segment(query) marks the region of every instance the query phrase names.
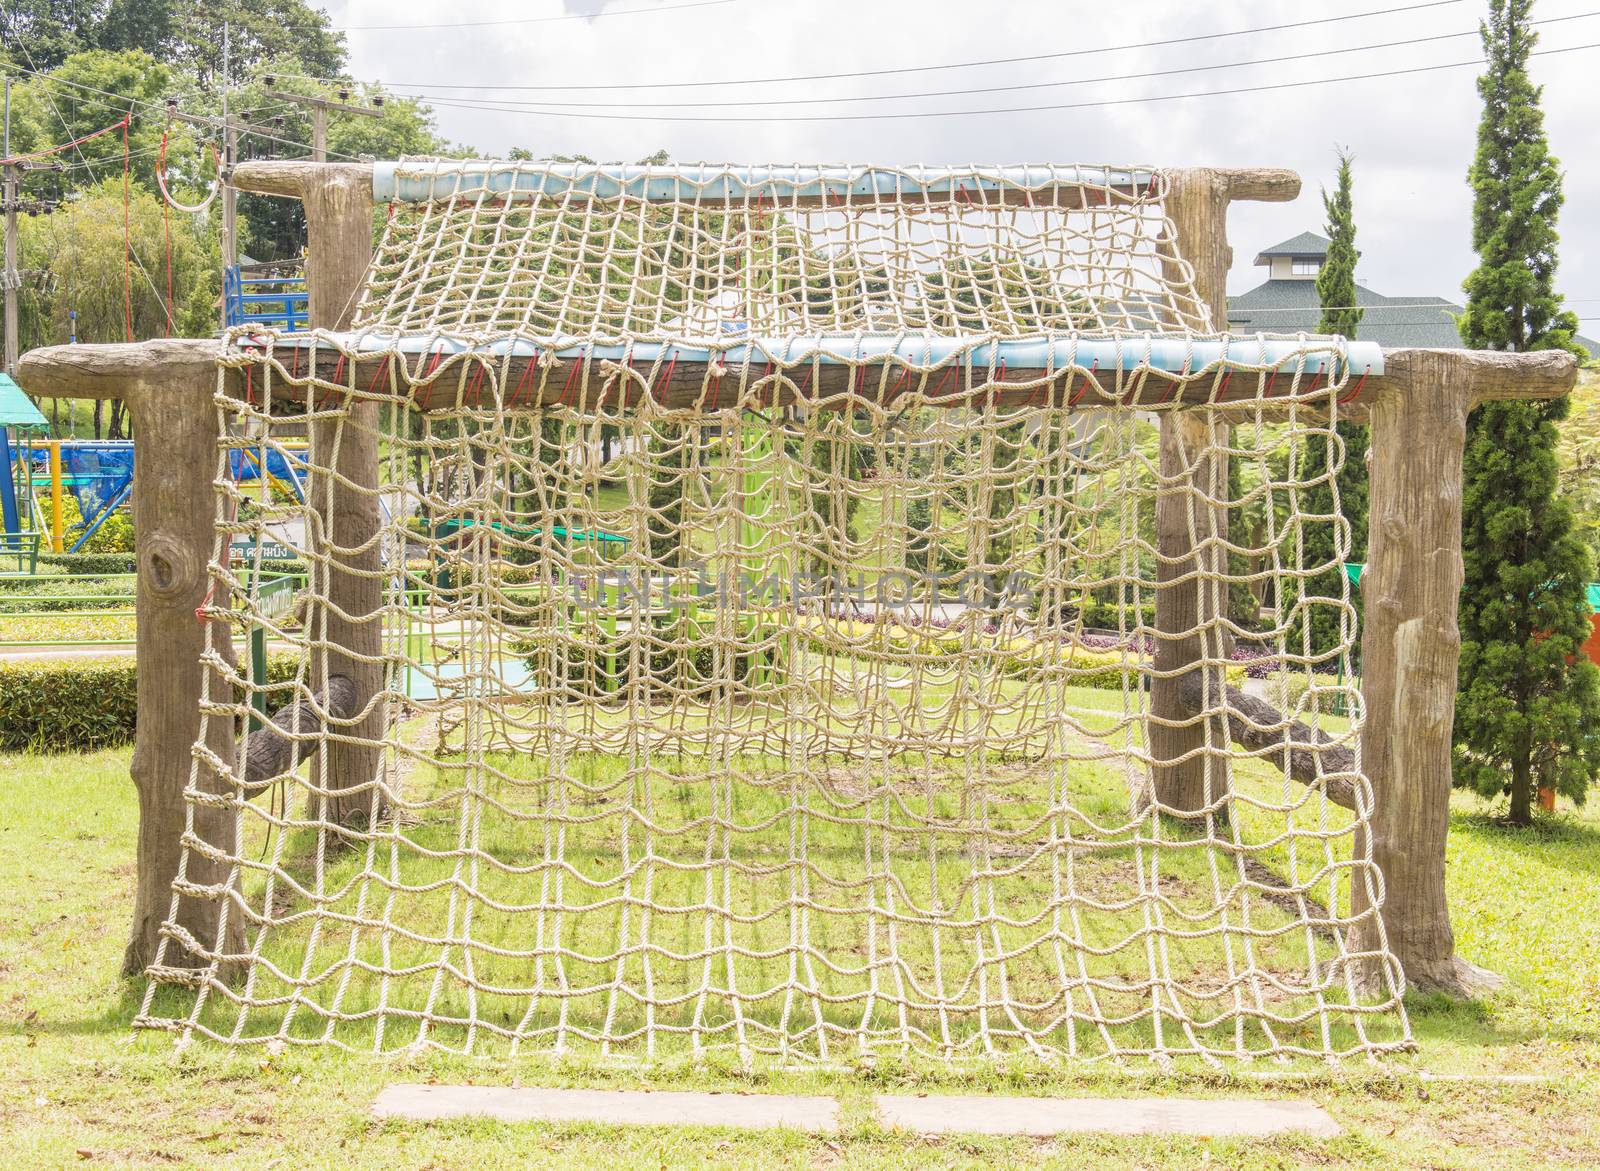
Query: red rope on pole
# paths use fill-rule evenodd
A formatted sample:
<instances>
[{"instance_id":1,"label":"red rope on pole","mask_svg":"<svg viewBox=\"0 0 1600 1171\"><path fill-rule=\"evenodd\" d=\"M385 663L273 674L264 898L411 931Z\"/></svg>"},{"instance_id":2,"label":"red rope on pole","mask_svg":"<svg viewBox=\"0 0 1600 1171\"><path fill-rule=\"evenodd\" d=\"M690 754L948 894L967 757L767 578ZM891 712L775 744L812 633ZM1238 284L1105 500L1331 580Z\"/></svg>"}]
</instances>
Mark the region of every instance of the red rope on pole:
<instances>
[{"instance_id":1,"label":"red rope on pole","mask_svg":"<svg viewBox=\"0 0 1600 1171\"><path fill-rule=\"evenodd\" d=\"M21 162L41 158L60 153L120 129L127 130L128 117L121 120L102 129L60 145L25 154L0 159L0 165Z\"/></svg>"},{"instance_id":2,"label":"red rope on pole","mask_svg":"<svg viewBox=\"0 0 1600 1171\"><path fill-rule=\"evenodd\" d=\"M1371 372L1371 366L1369 365L1359 379L1349 391L1337 398L1336 404L1340 406L1345 405L1353 399L1358 396Z\"/></svg>"},{"instance_id":3,"label":"red rope on pole","mask_svg":"<svg viewBox=\"0 0 1600 1171\"><path fill-rule=\"evenodd\" d=\"M124 163L124 291L126 340L130 342L134 341L133 320L131 301L131 236L130 209L131 199L129 142L128 135L129 118L125 116L120 125L122 130Z\"/></svg>"},{"instance_id":4,"label":"red rope on pole","mask_svg":"<svg viewBox=\"0 0 1600 1171\"><path fill-rule=\"evenodd\" d=\"M170 337L174 326L172 310L173 302L173 277L172 250L170 226L170 202L163 197L162 203L165 256L166 300L165 312L166 320L164 335ZM157 166L159 172L164 172L169 134L164 129L162 137Z\"/></svg>"}]
</instances>

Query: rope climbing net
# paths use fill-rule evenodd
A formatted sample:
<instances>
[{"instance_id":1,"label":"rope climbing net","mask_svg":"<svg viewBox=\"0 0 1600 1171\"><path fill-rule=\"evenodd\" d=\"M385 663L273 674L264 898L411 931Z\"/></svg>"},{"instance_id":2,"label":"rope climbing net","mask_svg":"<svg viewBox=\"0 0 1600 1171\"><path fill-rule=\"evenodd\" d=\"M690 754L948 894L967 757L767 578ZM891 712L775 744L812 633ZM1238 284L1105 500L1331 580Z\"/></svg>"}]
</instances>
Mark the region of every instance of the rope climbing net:
<instances>
[{"instance_id":1,"label":"rope climbing net","mask_svg":"<svg viewBox=\"0 0 1600 1171\"><path fill-rule=\"evenodd\" d=\"M1219 1058L1370 1055L1409 1045L1398 967L1382 941L1381 878L1364 852L1371 793L1359 767L1360 696L1348 672L1356 619L1342 565L1349 538L1334 480L1344 452L1335 428L1358 362L1339 339L1216 336L1172 243L1159 174L1135 169L673 171L415 162L393 173L394 205L351 332L231 335L219 386L218 516L201 731L189 787L190 832L140 1023L231 1042L464 1051L848 1060L864 1055ZM1182 674L1205 798L1180 810L1163 801L1162 775L1186 763L1155 753L1151 690ZM246 450L262 465L300 434L304 496L229 475ZM1183 474L1162 473L1156 423L1174 410L1200 421ZM294 604L263 582L267 545L288 544L309 575ZM236 663L233 639L259 629L286 665L270 683ZM1190 590L1199 616L1182 631L1158 632L1152 611L1161 590ZM1158 554L1157 504L1180 502L1189 557ZM217 936L196 938L181 910L192 899L222 903Z\"/></svg>"}]
</instances>

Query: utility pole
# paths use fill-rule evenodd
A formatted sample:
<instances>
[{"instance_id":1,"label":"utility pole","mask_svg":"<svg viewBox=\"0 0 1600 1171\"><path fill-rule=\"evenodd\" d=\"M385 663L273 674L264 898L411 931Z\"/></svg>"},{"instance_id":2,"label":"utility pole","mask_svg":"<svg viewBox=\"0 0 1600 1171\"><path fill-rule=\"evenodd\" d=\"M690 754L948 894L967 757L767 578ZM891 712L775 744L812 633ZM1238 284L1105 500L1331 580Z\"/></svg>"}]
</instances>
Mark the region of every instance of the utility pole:
<instances>
[{"instance_id":1,"label":"utility pole","mask_svg":"<svg viewBox=\"0 0 1600 1171\"><path fill-rule=\"evenodd\" d=\"M3 266L0 270L0 284L3 288L4 324L3 363L0 370L7 374L14 374L18 356L19 312L17 295L26 274L18 269L18 246L17 213L24 212L30 216L53 211L57 205L56 200L25 197L21 187L25 173L30 171L57 172L63 170L58 162L41 162L11 158L10 111L10 77L5 80L5 100L3 142L0 146L0 210L3 214Z\"/></svg>"},{"instance_id":2,"label":"utility pole","mask_svg":"<svg viewBox=\"0 0 1600 1171\"><path fill-rule=\"evenodd\" d=\"M328 112L333 112L375 118L382 116L383 97L379 96L373 97L371 107L348 103L349 90L339 90L337 100L316 96L308 96L276 90L276 79L269 75L264 80L278 98L311 109L313 132L312 140L313 162L326 162L326 134Z\"/></svg>"},{"instance_id":3,"label":"utility pole","mask_svg":"<svg viewBox=\"0 0 1600 1171\"><path fill-rule=\"evenodd\" d=\"M11 160L10 128L11 80L7 75L4 84L4 117L3 150L0 155L4 160L3 195L4 215L4 268L3 273L4 289L4 373L14 375L18 352L18 312L16 286L20 279L17 270L17 239L16 206L18 195L18 168Z\"/></svg>"},{"instance_id":4,"label":"utility pole","mask_svg":"<svg viewBox=\"0 0 1600 1171\"><path fill-rule=\"evenodd\" d=\"M228 97L231 86L230 69L230 24L225 20L223 29L221 110L224 139L224 149L218 180L221 187L222 213L222 234L221 247L223 271L222 302L219 308L220 327L226 331L228 324L228 277L237 267L236 208L237 192L231 183L231 172L237 161L237 134L229 120Z\"/></svg>"}]
</instances>

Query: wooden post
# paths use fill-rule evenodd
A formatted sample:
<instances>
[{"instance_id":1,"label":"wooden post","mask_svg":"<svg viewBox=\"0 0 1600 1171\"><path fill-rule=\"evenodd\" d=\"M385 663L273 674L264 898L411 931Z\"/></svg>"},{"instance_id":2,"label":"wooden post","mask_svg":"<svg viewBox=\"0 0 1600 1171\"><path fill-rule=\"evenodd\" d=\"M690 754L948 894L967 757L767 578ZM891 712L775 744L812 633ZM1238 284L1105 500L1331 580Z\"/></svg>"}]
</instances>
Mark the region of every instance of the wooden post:
<instances>
[{"instance_id":1,"label":"wooden post","mask_svg":"<svg viewBox=\"0 0 1600 1171\"><path fill-rule=\"evenodd\" d=\"M1226 569L1228 467L1226 456L1216 449L1226 445L1228 429L1218 413L1202 408L1165 410L1160 416L1159 470L1162 483L1156 502L1157 551L1155 612L1156 640L1148 729L1155 795L1160 805L1180 815L1197 813L1225 799L1227 774L1221 770L1230 745L1228 723L1223 713L1204 718L1191 701L1197 692L1189 678L1201 661L1225 659L1232 649L1224 624L1228 587L1218 578ZM1234 171L1198 168L1165 172L1169 185L1165 209L1174 226L1176 254L1192 268L1195 296L1208 307L1215 330L1224 331L1227 323L1226 278L1232 255L1226 236L1226 212L1232 199L1291 200L1299 193L1299 177L1283 171ZM1215 709L1222 708L1223 675L1216 669L1200 688Z\"/></svg>"},{"instance_id":2,"label":"wooden post","mask_svg":"<svg viewBox=\"0 0 1600 1171\"><path fill-rule=\"evenodd\" d=\"M1452 777L1452 734L1460 644L1458 606L1461 584L1462 463L1467 417L1473 406L1486 399L1549 397L1567 393L1575 379L1575 362L1567 354L1506 354L1416 349L1386 355L1386 389L1370 407L1371 463L1368 564L1361 585L1364 615L1362 692L1366 719L1362 743L1362 767L1371 784L1373 803L1369 819L1371 852L1385 885L1382 915L1389 948L1399 960L1410 985L1466 995L1499 981L1455 954L1445 888L1445 862ZM1374 923L1354 932L1357 950L1376 950L1380 943ZM1356 913L1371 905L1370 894L1359 882L1352 893Z\"/></svg>"},{"instance_id":3,"label":"wooden post","mask_svg":"<svg viewBox=\"0 0 1600 1171\"><path fill-rule=\"evenodd\" d=\"M185 797L201 722L201 659L206 630L196 617L210 586L206 568L215 543L215 513L217 342L165 341L136 345L52 347L23 356L18 377L31 393L61 397L120 398L127 402L136 432L133 504L137 567L136 606L137 734L131 769L140 807L134 916L123 964L124 974L139 975L153 960L172 899L187 812ZM206 892L179 898L176 923L203 945L230 954L242 950L243 924L237 913L229 916L226 938L218 939L219 917L235 874L197 852L190 854L185 880ZM232 809L197 806L193 811L195 835L223 854L235 852L236 818ZM228 720L211 720L207 745L225 760L234 755L234 734ZM173 967L195 966L200 959L179 946L169 946L164 962ZM233 662L231 635L223 623L214 643L226 662ZM230 792L203 766L197 780L202 791ZM226 681L218 674L212 678L212 697L231 703Z\"/></svg>"},{"instance_id":4,"label":"wooden post","mask_svg":"<svg viewBox=\"0 0 1600 1171\"><path fill-rule=\"evenodd\" d=\"M381 815L386 804L382 786L382 742L387 726L382 656L383 597L377 403L356 401L340 419L312 421L309 456L313 468L330 468L334 475L312 473L306 492L315 512L307 543L328 553L325 580L314 566L312 584L320 602L308 616L309 632L327 642L313 650L313 688L326 695L330 677L342 675L354 682L357 719L347 725L334 719L329 726L341 737L360 739L359 745L331 739L327 751L327 775L316 780L326 799L325 819L340 825L363 826ZM348 327L373 252L371 167L359 164L298 164L267 161L240 165L233 178L242 188L265 194L298 196L304 204L308 226L307 262L308 320L312 328L336 330Z\"/></svg>"}]
</instances>

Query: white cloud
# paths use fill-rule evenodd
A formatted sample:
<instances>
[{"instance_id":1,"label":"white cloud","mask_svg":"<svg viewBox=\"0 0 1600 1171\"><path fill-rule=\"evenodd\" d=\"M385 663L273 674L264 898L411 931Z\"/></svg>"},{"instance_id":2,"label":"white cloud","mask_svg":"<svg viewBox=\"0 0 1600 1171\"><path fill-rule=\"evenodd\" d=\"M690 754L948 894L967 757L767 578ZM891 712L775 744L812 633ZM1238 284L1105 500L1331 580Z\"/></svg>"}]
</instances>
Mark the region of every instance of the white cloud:
<instances>
[{"instance_id":1,"label":"white cloud","mask_svg":"<svg viewBox=\"0 0 1600 1171\"><path fill-rule=\"evenodd\" d=\"M581 153L604 159L632 159L665 147L675 159L916 162L1131 161L1170 165L1273 165L1295 168L1305 180L1302 196L1291 205L1236 204L1231 219L1235 291L1259 282L1249 262L1260 248L1323 223L1318 187L1330 177L1336 143L1355 151L1361 279L1382 293L1456 296L1470 265L1470 196L1465 185L1479 109L1471 68L1188 100L983 116L848 122L674 123L639 117L601 120L458 107L447 102L606 102L816 98L1053 82L1262 58L1265 65L1195 74L898 102L790 108L795 113L1030 106L1206 91L1411 68L1477 56L1473 36L1290 62L1281 56L1471 31L1483 11L1475 0L1447 6L1264 34L990 67L744 87L547 93L435 91L440 128L448 137L497 154L519 145L541 153ZM467 22L569 16L579 19L427 30L361 30L348 33L354 73L403 91L418 85L583 85L787 76L864 71L1150 42L1385 8L1362 0L1287 6L1273 0L1137 0L1113 5L1051 0L747 0L683 8L686 0L485 0L448 11ZM1535 58L1552 144L1568 175L1560 284L1592 335L1600 332L1600 124L1592 115L1599 49ZM438 0L345 0L327 5L338 25L395 25L443 20ZM1600 17L1545 25L1541 48L1600 43ZM1576 0L1546 1L1533 14L1545 20L1589 11ZM661 114L696 112L644 106Z\"/></svg>"}]
</instances>

